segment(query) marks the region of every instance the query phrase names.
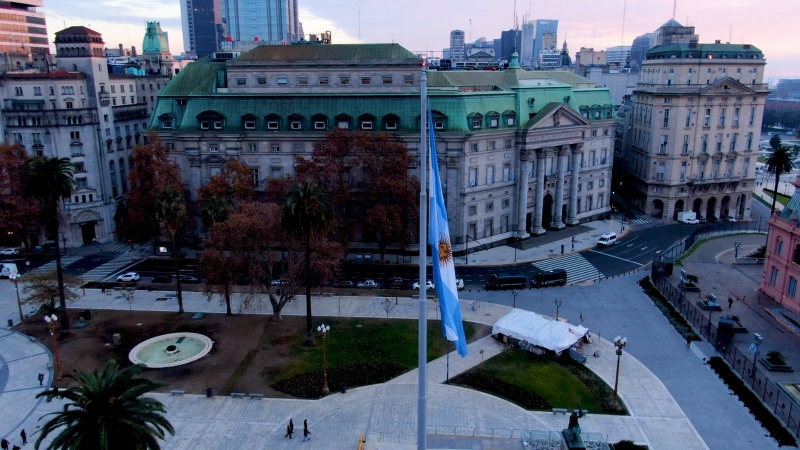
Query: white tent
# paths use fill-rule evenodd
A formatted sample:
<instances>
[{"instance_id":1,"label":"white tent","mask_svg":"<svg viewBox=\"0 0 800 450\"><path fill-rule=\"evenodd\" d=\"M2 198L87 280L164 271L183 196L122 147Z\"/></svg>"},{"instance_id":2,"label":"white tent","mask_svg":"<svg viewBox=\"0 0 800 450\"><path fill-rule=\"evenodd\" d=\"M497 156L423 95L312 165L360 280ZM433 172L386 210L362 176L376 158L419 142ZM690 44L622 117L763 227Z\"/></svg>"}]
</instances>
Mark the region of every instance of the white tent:
<instances>
[{"instance_id":1,"label":"white tent","mask_svg":"<svg viewBox=\"0 0 800 450\"><path fill-rule=\"evenodd\" d=\"M580 325L573 325L566 322L548 318L529 311L514 309L496 322L493 326L492 334L495 335L499 333L516 339L523 340L529 343L558 353L571 347L588 332L588 329Z\"/></svg>"}]
</instances>

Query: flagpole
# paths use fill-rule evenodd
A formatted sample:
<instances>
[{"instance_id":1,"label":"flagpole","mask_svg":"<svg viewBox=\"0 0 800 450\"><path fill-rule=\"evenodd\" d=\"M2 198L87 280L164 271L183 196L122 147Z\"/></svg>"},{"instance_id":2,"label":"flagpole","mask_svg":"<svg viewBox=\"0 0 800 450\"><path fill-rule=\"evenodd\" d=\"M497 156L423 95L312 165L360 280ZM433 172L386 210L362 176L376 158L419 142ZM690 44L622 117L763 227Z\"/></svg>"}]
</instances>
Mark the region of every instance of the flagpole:
<instances>
[{"instance_id":1,"label":"flagpole","mask_svg":"<svg viewBox=\"0 0 800 450\"><path fill-rule=\"evenodd\" d=\"M427 270L427 208L428 198L426 184L428 177L426 176L428 148L427 137L427 87L426 64L424 61L420 80L421 96L420 123L421 133L419 151L419 171L420 189L419 212L419 314L418 333L418 401L417 435L418 450L427 450L427 309L426 300L427 288L426 284Z\"/></svg>"}]
</instances>

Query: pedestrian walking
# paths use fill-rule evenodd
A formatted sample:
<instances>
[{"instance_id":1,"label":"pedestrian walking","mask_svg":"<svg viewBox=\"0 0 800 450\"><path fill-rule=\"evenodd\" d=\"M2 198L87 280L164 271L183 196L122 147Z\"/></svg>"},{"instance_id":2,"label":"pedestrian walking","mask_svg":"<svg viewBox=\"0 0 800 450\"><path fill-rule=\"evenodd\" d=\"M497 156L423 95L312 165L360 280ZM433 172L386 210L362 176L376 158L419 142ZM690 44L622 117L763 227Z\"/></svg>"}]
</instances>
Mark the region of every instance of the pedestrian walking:
<instances>
[{"instance_id":1,"label":"pedestrian walking","mask_svg":"<svg viewBox=\"0 0 800 450\"><path fill-rule=\"evenodd\" d=\"M732 296L729 296L728 301L729 309L731 309L732 308L733 300Z\"/></svg>"},{"instance_id":2,"label":"pedestrian walking","mask_svg":"<svg viewBox=\"0 0 800 450\"><path fill-rule=\"evenodd\" d=\"M579 316L581 323L583 323L583 319L584 321L582 314L582 312L580 312Z\"/></svg>"},{"instance_id":3,"label":"pedestrian walking","mask_svg":"<svg viewBox=\"0 0 800 450\"><path fill-rule=\"evenodd\" d=\"M287 425L287 432L285 436L285 438L287 437L290 439L292 439L293 430L293 426L290 421L290 423L291 424Z\"/></svg>"},{"instance_id":4,"label":"pedestrian walking","mask_svg":"<svg viewBox=\"0 0 800 450\"><path fill-rule=\"evenodd\" d=\"M0 442L0 449L5 450L9 450L9 441L4 438Z\"/></svg>"},{"instance_id":5,"label":"pedestrian walking","mask_svg":"<svg viewBox=\"0 0 800 450\"><path fill-rule=\"evenodd\" d=\"M42 386L43 384L44 379L44 375L43 373L39 373L38 376L39 385Z\"/></svg>"},{"instance_id":6,"label":"pedestrian walking","mask_svg":"<svg viewBox=\"0 0 800 450\"><path fill-rule=\"evenodd\" d=\"M294 428L293 419L291 418L290 417L289 426L292 430L293 432Z\"/></svg>"},{"instance_id":7,"label":"pedestrian walking","mask_svg":"<svg viewBox=\"0 0 800 450\"><path fill-rule=\"evenodd\" d=\"M21 450L21 448L19 446L15 445L14 445L12 449L13 450Z\"/></svg>"},{"instance_id":8,"label":"pedestrian walking","mask_svg":"<svg viewBox=\"0 0 800 450\"><path fill-rule=\"evenodd\" d=\"M304 428L303 433L304 437L303 442L304 442L311 439L309 435L311 434L309 430L308 431L307 420L308 419L304 420Z\"/></svg>"},{"instance_id":9,"label":"pedestrian walking","mask_svg":"<svg viewBox=\"0 0 800 450\"><path fill-rule=\"evenodd\" d=\"M686 338L686 346L687 348L691 346L690 345L692 341L692 337L689 335L687 335Z\"/></svg>"},{"instance_id":10,"label":"pedestrian walking","mask_svg":"<svg viewBox=\"0 0 800 450\"><path fill-rule=\"evenodd\" d=\"M23 428L20 433L20 436L22 440L22 444L25 445L27 444L27 435L25 430Z\"/></svg>"}]
</instances>

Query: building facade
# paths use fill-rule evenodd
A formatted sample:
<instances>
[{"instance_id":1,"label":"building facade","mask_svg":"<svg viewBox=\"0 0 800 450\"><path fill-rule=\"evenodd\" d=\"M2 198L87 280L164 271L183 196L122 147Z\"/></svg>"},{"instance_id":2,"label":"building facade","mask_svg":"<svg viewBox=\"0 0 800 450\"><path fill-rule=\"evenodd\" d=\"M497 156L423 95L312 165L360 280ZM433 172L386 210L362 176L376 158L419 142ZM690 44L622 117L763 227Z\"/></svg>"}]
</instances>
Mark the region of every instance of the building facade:
<instances>
[{"instance_id":1,"label":"building facade","mask_svg":"<svg viewBox=\"0 0 800 450\"><path fill-rule=\"evenodd\" d=\"M570 72L530 72L521 69L514 54L510 69L503 71L427 71L429 97L454 249L463 251L469 237L489 246L593 219L608 212L613 134L616 124L609 92ZM295 155L310 156L314 145L334 127L387 132L406 144L415 157L419 151L421 62L416 55L395 44L263 46L225 63L197 62L184 69L161 94L151 124L165 142L193 193L230 159L238 159L250 165L257 188L262 190L266 180L293 174Z\"/></svg>"},{"instance_id":2,"label":"building facade","mask_svg":"<svg viewBox=\"0 0 800 450\"><path fill-rule=\"evenodd\" d=\"M766 62L763 53L755 46L744 44L701 44L694 40L693 28L689 31L680 29L672 19L668 28L657 33L667 44L656 46L648 52L642 65L631 108L627 111L621 150L615 168L622 186L620 193L642 211L655 217L674 218L680 211L692 211L710 220L730 218L749 219L759 136L767 88L762 81ZM681 36L688 37L689 41L676 39ZM674 36L669 34L669 30L677 31Z\"/></svg>"},{"instance_id":3,"label":"building facade","mask_svg":"<svg viewBox=\"0 0 800 450\"><path fill-rule=\"evenodd\" d=\"M540 60L540 52L543 50L555 50L557 43L558 20L548 19L539 19L535 21L534 30L534 38L533 47L532 60L536 65ZM552 37L547 40L545 38L546 33L548 35L552 35Z\"/></svg>"},{"instance_id":4,"label":"building facade","mask_svg":"<svg viewBox=\"0 0 800 450\"><path fill-rule=\"evenodd\" d=\"M168 83L169 77L160 75L140 75L111 73L105 53L105 44L100 33L84 27L71 27L56 33L57 67L55 71L38 73L7 72L0 79L0 94L4 100L0 114L5 142L22 144L31 156L64 157L74 163L76 185L72 197L63 203L64 220L58 238L48 236L44 238L73 246L113 240L114 216L118 200L128 191L128 160L133 147L144 142L149 112L159 89ZM33 230L29 243L36 245L42 237Z\"/></svg>"},{"instance_id":5,"label":"building facade","mask_svg":"<svg viewBox=\"0 0 800 450\"><path fill-rule=\"evenodd\" d=\"M466 61L465 34L464 30L452 30L450 33L450 37L449 58L453 67L458 63L462 63Z\"/></svg>"},{"instance_id":6,"label":"building facade","mask_svg":"<svg viewBox=\"0 0 800 450\"><path fill-rule=\"evenodd\" d=\"M203 58L217 50L220 39L217 26L221 24L221 9L220 0L183 0L180 2L181 8L181 16L184 46L184 50L197 57Z\"/></svg>"},{"instance_id":7,"label":"building facade","mask_svg":"<svg viewBox=\"0 0 800 450\"><path fill-rule=\"evenodd\" d=\"M780 213L772 215L769 222L769 237L766 245L767 249L764 267L764 277L760 286L760 290L771 297L781 305L795 314L800 314L800 297L798 293L798 282L800 278L800 226L798 214L800 210L800 176L794 183L798 188L795 193Z\"/></svg>"},{"instance_id":8,"label":"building facade","mask_svg":"<svg viewBox=\"0 0 800 450\"><path fill-rule=\"evenodd\" d=\"M4 71L25 69L32 67L45 67L50 63L49 52L49 42L44 13L38 12L35 8L44 6L44 0L18 0L11 2L0 2L0 70Z\"/></svg>"},{"instance_id":9,"label":"building facade","mask_svg":"<svg viewBox=\"0 0 800 450\"><path fill-rule=\"evenodd\" d=\"M299 21L297 0L221 0L221 15L226 35L231 37L235 41L249 42L254 41L261 41L270 44L283 44L298 41L303 37Z\"/></svg>"}]
</instances>

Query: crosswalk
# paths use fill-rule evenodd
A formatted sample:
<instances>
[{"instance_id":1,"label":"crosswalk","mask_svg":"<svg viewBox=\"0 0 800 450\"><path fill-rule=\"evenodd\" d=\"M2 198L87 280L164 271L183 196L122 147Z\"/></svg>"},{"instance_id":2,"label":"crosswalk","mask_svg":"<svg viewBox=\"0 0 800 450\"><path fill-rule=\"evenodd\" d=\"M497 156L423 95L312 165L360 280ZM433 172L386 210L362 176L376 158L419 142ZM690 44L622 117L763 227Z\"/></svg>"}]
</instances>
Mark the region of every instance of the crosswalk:
<instances>
[{"instance_id":1,"label":"crosswalk","mask_svg":"<svg viewBox=\"0 0 800 450\"><path fill-rule=\"evenodd\" d=\"M33 273L43 273L52 272L56 271L57 264L55 259L31 271ZM76 262L83 258L81 256L64 256L61 258L62 264L62 268L65 268L71 264Z\"/></svg>"},{"instance_id":2,"label":"crosswalk","mask_svg":"<svg viewBox=\"0 0 800 450\"><path fill-rule=\"evenodd\" d=\"M579 254L571 254L565 256L541 261L533 263L532 265L542 270L563 269L567 270L567 283L578 283L584 281L602 278L603 274L587 260Z\"/></svg>"},{"instance_id":3,"label":"crosswalk","mask_svg":"<svg viewBox=\"0 0 800 450\"><path fill-rule=\"evenodd\" d=\"M108 252L119 253L130 251L130 244L121 243L117 245L108 250Z\"/></svg>"},{"instance_id":4,"label":"crosswalk","mask_svg":"<svg viewBox=\"0 0 800 450\"><path fill-rule=\"evenodd\" d=\"M83 277L84 282L100 281L104 279L123 268L131 264L135 261L126 251L116 258L89 271L84 274Z\"/></svg>"},{"instance_id":5,"label":"crosswalk","mask_svg":"<svg viewBox=\"0 0 800 450\"><path fill-rule=\"evenodd\" d=\"M636 225L640 225L652 222L650 221L651 220L638 218L636 219L631 220L631 223Z\"/></svg>"}]
</instances>

